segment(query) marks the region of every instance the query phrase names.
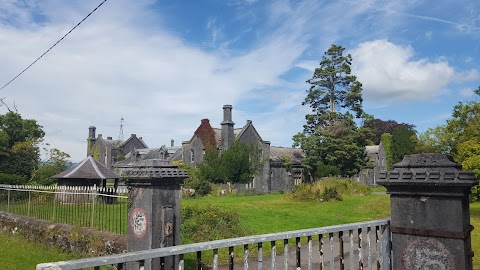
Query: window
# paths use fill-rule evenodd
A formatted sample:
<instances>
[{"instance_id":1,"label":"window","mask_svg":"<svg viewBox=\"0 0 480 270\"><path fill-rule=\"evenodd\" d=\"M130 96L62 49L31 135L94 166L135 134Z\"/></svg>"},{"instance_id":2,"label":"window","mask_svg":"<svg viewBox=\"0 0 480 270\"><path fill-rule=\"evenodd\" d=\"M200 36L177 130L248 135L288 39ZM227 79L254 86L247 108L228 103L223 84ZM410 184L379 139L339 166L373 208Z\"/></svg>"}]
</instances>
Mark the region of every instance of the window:
<instances>
[{"instance_id":1,"label":"window","mask_svg":"<svg viewBox=\"0 0 480 270\"><path fill-rule=\"evenodd\" d=\"M194 162L195 160L194 149L190 149L191 158L191 162Z\"/></svg>"}]
</instances>

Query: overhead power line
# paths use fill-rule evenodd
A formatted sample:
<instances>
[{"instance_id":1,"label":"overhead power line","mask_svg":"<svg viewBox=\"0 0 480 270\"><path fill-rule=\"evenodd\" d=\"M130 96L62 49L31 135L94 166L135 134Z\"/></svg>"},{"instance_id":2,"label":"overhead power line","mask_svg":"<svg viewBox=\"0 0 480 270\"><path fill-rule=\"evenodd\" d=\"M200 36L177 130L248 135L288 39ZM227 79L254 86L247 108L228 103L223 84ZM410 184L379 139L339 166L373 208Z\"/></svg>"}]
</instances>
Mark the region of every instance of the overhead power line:
<instances>
[{"instance_id":1,"label":"overhead power line","mask_svg":"<svg viewBox=\"0 0 480 270\"><path fill-rule=\"evenodd\" d=\"M82 23L99 8L108 0L104 0L76 25L62 37L54 44L27 67L23 70L7 83L0 88L0 92L2 90L15 80L20 76L38 61L51 50L58 44L74 30Z\"/></svg>"}]
</instances>

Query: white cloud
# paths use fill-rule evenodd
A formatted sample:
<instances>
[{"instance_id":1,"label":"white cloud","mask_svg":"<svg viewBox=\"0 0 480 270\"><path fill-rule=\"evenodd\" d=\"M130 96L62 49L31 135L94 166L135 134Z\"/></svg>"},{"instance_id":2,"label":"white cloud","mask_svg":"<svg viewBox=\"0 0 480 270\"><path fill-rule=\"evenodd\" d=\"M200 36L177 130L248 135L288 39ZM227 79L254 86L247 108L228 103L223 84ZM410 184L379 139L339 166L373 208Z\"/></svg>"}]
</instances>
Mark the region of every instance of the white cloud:
<instances>
[{"instance_id":1,"label":"white cloud","mask_svg":"<svg viewBox=\"0 0 480 270\"><path fill-rule=\"evenodd\" d=\"M200 119L221 115L222 104L232 104L260 88L278 85L283 82L278 78L291 68L292 64L305 49L306 44L301 32L296 32L285 23L280 28L265 36L249 51L233 56L204 51L186 44L178 37L165 31L146 29L131 21L139 19L130 12L142 15L147 14L144 19L149 20L148 14L133 1L113 1L102 15L87 21L2 93L11 101L15 100L21 113L24 117L37 119L47 133L46 139L51 145L71 154L74 161L84 158L88 125L97 125L97 132L107 136L118 137L120 116L125 117L125 136L134 133L143 136L148 145L153 147L169 143L172 137L178 142L189 139ZM41 26L36 25L34 30L26 25L20 29L14 29L0 25L0 81L7 81L32 61L69 29L68 19L61 14L61 18L55 17L54 21ZM78 13L64 6L58 13ZM119 14L129 14L121 20L115 20ZM185 126L191 131L185 136ZM111 8L119 13L111 13ZM209 26L214 27L215 20Z\"/></svg>"},{"instance_id":2,"label":"white cloud","mask_svg":"<svg viewBox=\"0 0 480 270\"><path fill-rule=\"evenodd\" d=\"M468 88L464 88L460 90L459 89L459 94L463 97L472 97L474 95L474 91L472 89Z\"/></svg>"},{"instance_id":3,"label":"white cloud","mask_svg":"<svg viewBox=\"0 0 480 270\"><path fill-rule=\"evenodd\" d=\"M480 73L478 70L474 69L470 70L460 72L456 72L455 81L456 82L460 83L465 82L469 82L474 81L480 79Z\"/></svg>"},{"instance_id":4,"label":"white cloud","mask_svg":"<svg viewBox=\"0 0 480 270\"><path fill-rule=\"evenodd\" d=\"M365 100L369 102L380 102L422 100L433 96L440 92L447 84L451 82L455 75L454 69L445 61L440 61L432 62L425 58L415 59L415 54L413 48L406 46L397 45L386 40L375 40L362 43L355 49L351 51L353 59L353 72L363 84Z\"/></svg>"}]
</instances>

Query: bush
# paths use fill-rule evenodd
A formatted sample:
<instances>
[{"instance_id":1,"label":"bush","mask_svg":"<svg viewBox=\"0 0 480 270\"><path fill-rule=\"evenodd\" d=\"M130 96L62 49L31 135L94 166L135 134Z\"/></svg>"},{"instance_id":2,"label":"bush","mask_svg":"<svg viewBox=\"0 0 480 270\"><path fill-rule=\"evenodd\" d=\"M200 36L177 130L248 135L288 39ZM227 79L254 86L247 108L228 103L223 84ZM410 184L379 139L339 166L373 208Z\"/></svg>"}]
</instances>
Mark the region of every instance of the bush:
<instances>
[{"instance_id":1,"label":"bush","mask_svg":"<svg viewBox=\"0 0 480 270\"><path fill-rule=\"evenodd\" d=\"M480 202L480 184L475 186L474 185L471 189L470 200L470 202Z\"/></svg>"},{"instance_id":2,"label":"bush","mask_svg":"<svg viewBox=\"0 0 480 270\"><path fill-rule=\"evenodd\" d=\"M183 206L181 212L181 225L182 239L188 239L188 242L193 243L231 238L247 235L247 231L241 226L239 216L236 212L221 210L220 208L211 206L203 207L193 206Z\"/></svg>"},{"instance_id":3,"label":"bush","mask_svg":"<svg viewBox=\"0 0 480 270\"><path fill-rule=\"evenodd\" d=\"M184 188L188 188L195 189L195 196L205 196L211 193L213 189L212 184L206 181L201 180L197 178L187 178L184 184Z\"/></svg>"},{"instance_id":4,"label":"bush","mask_svg":"<svg viewBox=\"0 0 480 270\"><path fill-rule=\"evenodd\" d=\"M352 180L348 179L344 179L336 177L328 177L316 182L312 184L302 184L294 186L293 191L287 194L287 198L297 201L318 201L316 202L335 200L342 200L343 195L371 195L371 188L365 185L357 183Z\"/></svg>"},{"instance_id":5,"label":"bush","mask_svg":"<svg viewBox=\"0 0 480 270\"><path fill-rule=\"evenodd\" d=\"M0 173L0 184L5 184L14 185L25 184L26 180L26 178L22 176L10 174Z\"/></svg>"}]
</instances>

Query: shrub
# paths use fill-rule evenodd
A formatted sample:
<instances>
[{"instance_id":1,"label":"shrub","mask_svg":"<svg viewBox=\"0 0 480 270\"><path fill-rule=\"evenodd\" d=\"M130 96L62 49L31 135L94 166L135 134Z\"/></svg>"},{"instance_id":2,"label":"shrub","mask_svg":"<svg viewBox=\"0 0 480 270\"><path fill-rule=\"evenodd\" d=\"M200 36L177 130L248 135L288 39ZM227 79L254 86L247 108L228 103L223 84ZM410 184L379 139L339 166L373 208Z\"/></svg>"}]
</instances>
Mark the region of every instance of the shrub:
<instances>
[{"instance_id":1,"label":"shrub","mask_svg":"<svg viewBox=\"0 0 480 270\"><path fill-rule=\"evenodd\" d=\"M328 177L316 182L312 184L302 184L294 186L292 192L288 193L287 198L297 201L318 201L316 202L335 200L342 200L343 195L371 195L371 188L365 185L357 183L352 180L348 179L344 179L336 177Z\"/></svg>"},{"instance_id":2,"label":"shrub","mask_svg":"<svg viewBox=\"0 0 480 270\"><path fill-rule=\"evenodd\" d=\"M0 184L8 184L13 185L24 184L26 181L25 177L17 175L11 174L0 173Z\"/></svg>"},{"instance_id":3,"label":"shrub","mask_svg":"<svg viewBox=\"0 0 480 270\"><path fill-rule=\"evenodd\" d=\"M206 181L198 179L199 178L187 178L184 183L184 187L187 188L195 189L195 196L205 196L211 193L213 189L212 184Z\"/></svg>"},{"instance_id":4,"label":"shrub","mask_svg":"<svg viewBox=\"0 0 480 270\"><path fill-rule=\"evenodd\" d=\"M480 184L475 186L474 185L471 189L470 200L470 202L480 202Z\"/></svg>"},{"instance_id":5,"label":"shrub","mask_svg":"<svg viewBox=\"0 0 480 270\"><path fill-rule=\"evenodd\" d=\"M221 210L220 208L211 206L203 207L194 205L190 206L186 206L182 207L181 216L181 225L182 239L188 239L188 242L193 243L217 240L242 236L247 235L247 231L241 226L239 216L236 212Z\"/></svg>"}]
</instances>

